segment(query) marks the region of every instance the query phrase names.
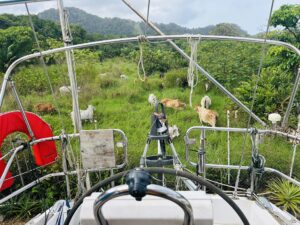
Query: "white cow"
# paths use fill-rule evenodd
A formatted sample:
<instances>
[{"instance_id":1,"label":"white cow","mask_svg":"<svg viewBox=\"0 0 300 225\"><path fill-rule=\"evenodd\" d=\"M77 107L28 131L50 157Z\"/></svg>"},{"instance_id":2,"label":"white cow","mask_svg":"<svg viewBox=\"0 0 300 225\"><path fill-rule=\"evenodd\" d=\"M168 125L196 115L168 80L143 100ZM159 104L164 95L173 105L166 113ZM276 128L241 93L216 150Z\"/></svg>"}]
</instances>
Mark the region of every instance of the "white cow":
<instances>
[{"instance_id":1,"label":"white cow","mask_svg":"<svg viewBox=\"0 0 300 225\"><path fill-rule=\"evenodd\" d=\"M85 110L80 110L80 114L81 120L90 120L88 121L93 122L93 111L97 109L93 106L92 105L88 105L87 109ZM71 112L71 118L74 126L75 123L74 118L74 111Z\"/></svg>"},{"instance_id":2,"label":"white cow","mask_svg":"<svg viewBox=\"0 0 300 225\"><path fill-rule=\"evenodd\" d=\"M59 88L59 91L61 95L71 94L71 86L63 86ZM78 87L77 92L80 92L80 87Z\"/></svg>"},{"instance_id":3,"label":"white cow","mask_svg":"<svg viewBox=\"0 0 300 225\"><path fill-rule=\"evenodd\" d=\"M121 80L127 80L128 78L129 77L124 74L121 74L120 77Z\"/></svg>"},{"instance_id":4,"label":"white cow","mask_svg":"<svg viewBox=\"0 0 300 225\"><path fill-rule=\"evenodd\" d=\"M197 106L196 109L197 113L198 111L200 121L202 124L202 122L210 124L213 127L215 127L218 115L219 114L215 111L208 109L207 109L203 107Z\"/></svg>"},{"instance_id":5,"label":"white cow","mask_svg":"<svg viewBox=\"0 0 300 225\"><path fill-rule=\"evenodd\" d=\"M169 126L168 129L170 136L171 139L175 139L174 138L179 136L180 134L179 135L179 130L177 126L175 125L171 126Z\"/></svg>"},{"instance_id":6,"label":"white cow","mask_svg":"<svg viewBox=\"0 0 300 225\"><path fill-rule=\"evenodd\" d=\"M205 95L201 100L201 107L208 109L210 107L211 103L212 103L210 98L208 97L210 96Z\"/></svg>"},{"instance_id":7,"label":"white cow","mask_svg":"<svg viewBox=\"0 0 300 225\"><path fill-rule=\"evenodd\" d=\"M156 96L152 93L151 93L148 98L148 100L149 104L154 105L156 105L154 104L158 101L157 100Z\"/></svg>"},{"instance_id":8,"label":"white cow","mask_svg":"<svg viewBox=\"0 0 300 225\"><path fill-rule=\"evenodd\" d=\"M210 85L209 87L209 83L206 82L205 84L205 88L206 92L208 92Z\"/></svg>"}]
</instances>

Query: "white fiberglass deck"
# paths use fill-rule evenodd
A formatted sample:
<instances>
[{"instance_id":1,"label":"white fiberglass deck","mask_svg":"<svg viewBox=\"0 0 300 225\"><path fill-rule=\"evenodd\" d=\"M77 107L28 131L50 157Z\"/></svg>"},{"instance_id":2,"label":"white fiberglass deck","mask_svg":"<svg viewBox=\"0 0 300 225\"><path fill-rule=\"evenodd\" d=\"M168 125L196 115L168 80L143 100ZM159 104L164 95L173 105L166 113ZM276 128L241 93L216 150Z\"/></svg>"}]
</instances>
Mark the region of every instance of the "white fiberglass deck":
<instances>
[{"instance_id":1,"label":"white fiberglass deck","mask_svg":"<svg viewBox=\"0 0 300 225\"><path fill-rule=\"evenodd\" d=\"M124 196L112 200L106 203L103 207L103 213L109 224L110 225L163 225L182 225L184 214L181 208L168 200L152 196L147 196L140 202L135 201L131 196ZM188 199L193 209L195 225L240 225L242 222L237 215L225 201L216 195L206 194L203 191L195 192L184 191L186 192L179 192ZM258 205L256 201L252 201L245 198L240 198L235 201L245 214L251 224L256 225L272 225L281 224L265 209ZM81 207L73 218L70 224L77 224L80 222L81 225L97 225L93 212L93 205L95 200L100 193L93 193L91 197L86 197Z\"/></svg>"}]
</instances>

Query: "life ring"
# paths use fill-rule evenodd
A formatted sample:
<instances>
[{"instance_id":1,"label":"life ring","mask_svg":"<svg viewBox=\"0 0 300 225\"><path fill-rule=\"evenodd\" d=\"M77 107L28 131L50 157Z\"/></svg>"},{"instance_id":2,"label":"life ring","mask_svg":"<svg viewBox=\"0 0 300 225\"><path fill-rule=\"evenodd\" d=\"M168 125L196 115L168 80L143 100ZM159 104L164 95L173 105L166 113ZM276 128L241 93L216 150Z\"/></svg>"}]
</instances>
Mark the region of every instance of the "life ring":
<instances>
[{"instance_id":1,"label":"life ring","mask_svg":"<svg viewBox=\"0 0 300 225\"><path fill-rule=\"evenodd\" d=\"M5 138L9 135L15 132L20 132L24 133L31 139L23 117L21 112L17 111L2 113L0 115L0 145L1 147ZM47 165L55 162L57 157L57 153L56 146L54 141L46 141L33 145L33 153L35 160L36 165L41 166ZM45 138L53 136L52 130L48 124L38 116L35 114L30 112L26 112L26 116L29 122L31 128L33 132L35 139ZM14 180L10 171L8 171L3 184L0 190L0 192L12 186ZM0 175L2 176L3 172L5 168L6 164L4 160L0 160ZM0 150L0 157L2 157L2 154Z\"/></svg>"}]
</instances>

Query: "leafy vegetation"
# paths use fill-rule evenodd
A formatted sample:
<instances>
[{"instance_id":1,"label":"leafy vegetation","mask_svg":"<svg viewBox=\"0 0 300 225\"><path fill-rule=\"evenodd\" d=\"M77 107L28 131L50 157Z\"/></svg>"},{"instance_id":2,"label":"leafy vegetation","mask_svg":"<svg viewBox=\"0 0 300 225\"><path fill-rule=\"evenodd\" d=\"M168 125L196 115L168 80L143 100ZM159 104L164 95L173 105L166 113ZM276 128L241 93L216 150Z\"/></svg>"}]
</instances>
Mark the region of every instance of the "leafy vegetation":
<instances>
[{"instance_id":1,"label":"leafy vegetation","mask_svg":"<svg viewBox=\"0 0 300 225\"><path fill-rule=\"evenodd\" d=\"M234 24L226 23L219 23L221 24L217 24L213 29L209 31L209 34L216 35L233 36L248 36L247 32L241 29L238 25Z\"/></svg>"},{"instance_id":2,"label":"leafy vegetation","mask_svg":"<svg viewBox=\"0 0 300 225\"><path fill-rule=\"evenodd\" d=\"M95 33L103 35L123 35L127 36L138 35L145 31L149 34L155 34L155 32L150 29L146 28L144 22L137 22L130 20L126 19L114 18L103 18L93 15L89 14L84 11L73 7L71 7L66 9L68 10L70 23L79 25L85 28L87 32L91 33ZM164 24L160 23L156 24L164 33L169 34L184 34L191 33L196 34L200 33L203 34L207 34L216 27L212 25L206 27L200 28L188 28L180 26L174 23ZM38 14L40 18L49 20L54 21L59 21L58 12L54 9L50 9L45 11ZM237 25L231 24L223 24L219 27L228 26L227 28L232 28L231 35L234 30L235 34L245 36L246 32L240 29ZM223 29L224 33L226 31Z\"/></svg>"},{"instance_id":3,"label":"leafy vegetation","mask_svg":"<svg viewBox=\"0 0 300 225\"><path fill-rule=\"evenodd\" d=\"M118 128L125 132L129 141L129 168L136 166L144 146L150 126L150 116L153 111L147 100L149 94L153 93L159 98L176 98L187 103L190 91L186 81L188 63L165 43L143 43L143 54L147 80L142 83L137 77L137 63L140 57L139 45L129 44L108 45L82 50L74 50L78 83L81 88L79 95L80 108L84 110L90 103L96 107L94 123L84 122L83 129ZM288 49L280 47L271 47L267 49L260 78L257 74L262 50L260 45L223 41L201 41L198 50L198 63L247 105L250 105L254 86L259 79L254 111L266 121L266 114L275 111L282 113L288 99L299 63L299 58ZM72 110L70 95L61 96L58 90L60 86L69 85L64 53L45 56L48 74L54 89L54 96L50 92L48 80L37 60L24 63L15 70L14 79L17 89L25 108L38 114L51 125L55 135L61 134L62 127L67 133L73 132L70 114ZM0 77L2 78L7 66L23 55L36 51L36 45L32 40L32 33L27 22L28 18L24 16L0 15L0 40L4 47L0 52ZM56 186L49 181L38 187L28 191L28 198L17 198L10 204L11 210L6 208L1 210L10 210L12 216L18 214L22 217L31 217L37 208L41 209L51 205L57 198L65 198L63 179L55 180ZM278 137L268 136L259 147L260 154L267 156L266 166L288 173L293 145ZM218 111L219 115L217 126L227 126L226 111L238 109L232 102L213 86L206 93L204 85L207 80L199 73L199 84L194 88L193 104L198 106L203 95L209 95L212 100L212 109ZM170 125L176 124L179 128L181 136L173 141L181 159L183 159L185 147L182 136L189 127L199 124L199 118L194 109L188 107L183 110L166 109ZM207 132L207 163L227 164L226 134L218 132ZM62 46L59 29L56 23L40 19L35 16L33 18L42 48L53 48ZM251 158L251 144L249 139L243 145L243 136L239 134L231 134L231 164L239 164L241 149L245 147L245 156L244 165L249 165ZM293 23L289 23L289 29L272 31L270 38L287 41L297 46L299 42L294 34L300 31L296 25L290 33ZM78 25L72 27L74 43L90 40L98 40L114 36L108 36L87 33ZM216 34L237 35L242 30L231 24L222 24L211 31ZM34 105L43 102L53 103L60 113L42 114L35 112ZM234 119L233 112L230 116L231 127L245 127L248 115L240 111L237 119ZM7 93L2 111L16 110L17 106L11 94ZM278 13L287 8L282 7L274 15L279 18L271 20L274 26L283 25L284 18L291 18ZM60 162L41 170L38 175L61 170ZM226 172L207 171L209 177L222 181ZM296 157L293 177L300 178L299 153ZM175 42L187 52L190 52L189 45L184 41ZM297 123L294 107L289 125L295 127ZM7 151L11 148L11 142L8 138L1 148ZM241 184L248 186L248 176L246 172L242 178ZM79 143L74 141L71 147L79 154ZM156 145L152 143L150 152L155 153ZM129 79L120 80L120 74L125 74ZM287 14L294 9L298 6L289 6ZM26 182L36 177L29 176L24 178ZM191 153L191 158L195 161L198 155ZM117 25L127 22L115 19ZM199 138L199 133L192 133L192 137ZM123 25L130 32L135 32L130 27ZM20 184L18 179L14 188L19 188ZM76 187L75 177L71 184ZM16 201L25 202L23 207ZM37 202L40 198L46 199L42 202ZM287 194L295 195L294 190ZM92 183L99 179L95 176ZM43 196L36 195L43 192ZM181 28L175 26L175 30Z\"/></svg>"},{"instance_id":4,"label":"leafy vegetation","mask_svg":"<svg viewBox=\"0 0 300 225\"><path fill-rule=\"evenodd\" d=\"M298 215L300 212L300 187L297 186L285 180L280 180L279 179L272 181L268 187L268 188L270 192L270 199L274 201L276 205L281 207L286 211L292 212L294 215Z\"/></svg>"}]
</instances>

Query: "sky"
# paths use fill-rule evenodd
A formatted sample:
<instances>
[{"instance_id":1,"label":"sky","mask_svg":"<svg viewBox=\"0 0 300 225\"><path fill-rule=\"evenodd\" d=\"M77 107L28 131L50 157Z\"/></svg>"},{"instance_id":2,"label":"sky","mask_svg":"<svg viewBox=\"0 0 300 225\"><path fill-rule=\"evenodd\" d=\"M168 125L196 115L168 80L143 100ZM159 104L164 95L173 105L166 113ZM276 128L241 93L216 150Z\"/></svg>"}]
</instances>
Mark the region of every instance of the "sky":
<instances>
[{"instance_id":1,"label":"sky","mask_svg":"<svg viewBox=\"0 0 300 225\"><path fill-rule=\"evenodd\" d=\"M204 27L210 25L215 25L222 22L231 23L235 23L250 34L254 34L265 31L272 0L151 0L149 18L152 22L163 23L168 23L173 22L183 26L191 28L196 27ZM134 14L121 0L63 0L65 7L77 7L89 13L102 17L117 17L140 21L139 17ZM49 1L45 2L29 3L29 9L32 15L48 9L57 7L56 1ZM0 13L26 14L25 6L23 5L5 6L0 6ZM134 7L146 15L148 0L128 0ZM274 11L284 4L300 4L300 0L275 0L274 7Z\"/></svg>"}]
</instances>

